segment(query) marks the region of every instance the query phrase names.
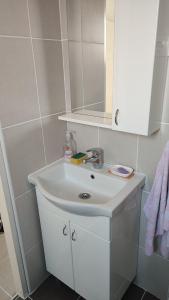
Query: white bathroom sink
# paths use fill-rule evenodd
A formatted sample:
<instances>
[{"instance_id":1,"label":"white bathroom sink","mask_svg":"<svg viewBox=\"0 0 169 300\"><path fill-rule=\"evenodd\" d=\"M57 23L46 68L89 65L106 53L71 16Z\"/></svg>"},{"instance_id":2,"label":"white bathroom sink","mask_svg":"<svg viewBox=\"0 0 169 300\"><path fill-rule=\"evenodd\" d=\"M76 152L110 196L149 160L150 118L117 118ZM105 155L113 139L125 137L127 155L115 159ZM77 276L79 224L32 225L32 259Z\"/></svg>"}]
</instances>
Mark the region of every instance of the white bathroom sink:
<instances>
[{"instance_id":1,"label":"white bathroom sink","mask_svg":"<svg viewBox=\"0 0 169 300\"><path fill-rule=\"evenodd\" d=\"M30 174L28 178L31 183L35 185L45 198L57 206L67 211L78 214L91 216L94 215L107 216L112 217L113 213L118 205L127 198L129 194L137 191L137 188L144 185L144 175L140 174L135 174L131 179L123 179L108 173L107 167L102 169L103 170L96 171L85 165L78 166L68 163L61 159L52 164L45 167L32 174Z\"/></svg>"}]
</instances>

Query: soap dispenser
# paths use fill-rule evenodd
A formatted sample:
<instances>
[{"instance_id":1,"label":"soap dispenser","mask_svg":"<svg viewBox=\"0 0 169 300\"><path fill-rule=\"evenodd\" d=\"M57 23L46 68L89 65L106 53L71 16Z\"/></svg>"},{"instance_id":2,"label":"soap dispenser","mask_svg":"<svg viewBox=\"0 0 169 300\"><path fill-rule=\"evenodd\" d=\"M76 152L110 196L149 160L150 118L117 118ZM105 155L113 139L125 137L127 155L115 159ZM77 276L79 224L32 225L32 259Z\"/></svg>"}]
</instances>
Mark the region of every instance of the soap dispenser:
<instances>
[{"instance_id":1,"label":"soap dispenser","mask_svg":"<svg viewBox=\"0 0 169 300\"><path fill-rule=\"evenodd\" d=\"M76 154L76 141L74 140L73 133L72 131L67 130L66 132L65 143L63 151L64 149L64 158L66 161L70 161L71 157L75 154Z\"/></svg>"}]
</instances>

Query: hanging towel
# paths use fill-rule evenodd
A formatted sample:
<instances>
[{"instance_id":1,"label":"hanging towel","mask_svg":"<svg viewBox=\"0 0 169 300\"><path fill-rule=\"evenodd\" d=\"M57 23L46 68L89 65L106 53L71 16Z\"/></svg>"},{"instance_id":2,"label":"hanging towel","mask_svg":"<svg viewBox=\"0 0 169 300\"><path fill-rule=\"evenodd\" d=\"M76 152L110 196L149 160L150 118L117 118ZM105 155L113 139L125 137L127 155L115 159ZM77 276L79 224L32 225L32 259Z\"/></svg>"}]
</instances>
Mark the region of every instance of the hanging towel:
<instances>
[{"instance_id":1,"label":"hanging towel","mask_svg":"<svg viewBox=\"0 0 169 300\"><path fill-rule=\"evenodd\" d=\"M158 164L153 185L151 191L144 207L144 211L147 219L147 225L146 238L145 249L148 256L152 255L154 251L154 241L156 236L161 236L161 240L160 251L163 256L167 258L169 257L169 141L165 148L161 158Z\"/></svg>"}]
</instances>

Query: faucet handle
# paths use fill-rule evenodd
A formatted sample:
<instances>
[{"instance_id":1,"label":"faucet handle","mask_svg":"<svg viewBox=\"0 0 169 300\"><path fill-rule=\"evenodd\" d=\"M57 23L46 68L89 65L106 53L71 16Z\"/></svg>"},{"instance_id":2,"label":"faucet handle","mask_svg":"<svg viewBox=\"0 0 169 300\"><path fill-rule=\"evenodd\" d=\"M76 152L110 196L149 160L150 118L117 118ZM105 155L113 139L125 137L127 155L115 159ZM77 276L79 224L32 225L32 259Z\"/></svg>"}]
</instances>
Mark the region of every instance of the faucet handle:
<instances>
[{"instance_id":1,"label":"faucet handle","mask_svg":"<svg viewBox=\"0 0 169 300\"><path fill-rule=\"evenodd\" d=\"M99 169L103 167L104 159L104 150L101 148L90 148L92 149L88 149L86 152L89 154L87 159L85 159L85 163L88 162L92 163L94 168Z\"/></svg>"},{"instance_id":2,"label":"faucet handle","mask_svg":"<svg viewBox=\"0 0 169 300\"><path fill-rule=\"evenodd\" d=\"M97 148L92 148L87 150L86 152L89 153L91 152L92 153L91 158L92 156L96 157L104 154L104 150L102 148L96 147Z\"/></svg>"}]
</instances>

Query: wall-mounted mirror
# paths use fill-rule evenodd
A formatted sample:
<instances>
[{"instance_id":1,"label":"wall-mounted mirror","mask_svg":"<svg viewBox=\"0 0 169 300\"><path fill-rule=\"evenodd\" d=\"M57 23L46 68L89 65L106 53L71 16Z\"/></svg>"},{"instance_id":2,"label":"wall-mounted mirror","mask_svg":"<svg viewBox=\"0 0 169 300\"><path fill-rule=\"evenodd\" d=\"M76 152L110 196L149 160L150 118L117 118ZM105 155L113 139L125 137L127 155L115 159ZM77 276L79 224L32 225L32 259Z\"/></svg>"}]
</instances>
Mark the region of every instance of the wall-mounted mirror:
<instances>
[{"instance_id":1,"label":"wall-mounted mirror","mask_svg":"<svg viewBox=\"0 0 169 300\"><path fill-rule=\"evenodd\" d=\"M107 117L111 118L112 112L112 98L113 92L112 88L113 68L113 43L114 27L113 0L67 0L68 43L70 78L71 105L72 111L84 114Z\"/></svg>"}]
</instances>

